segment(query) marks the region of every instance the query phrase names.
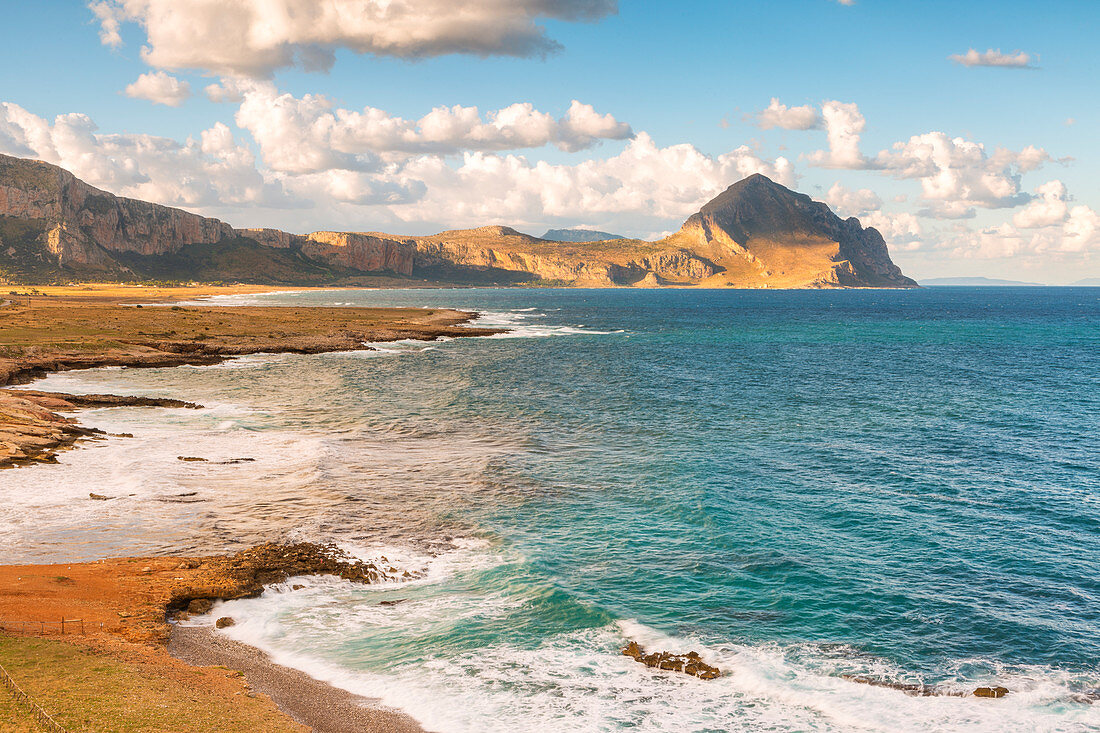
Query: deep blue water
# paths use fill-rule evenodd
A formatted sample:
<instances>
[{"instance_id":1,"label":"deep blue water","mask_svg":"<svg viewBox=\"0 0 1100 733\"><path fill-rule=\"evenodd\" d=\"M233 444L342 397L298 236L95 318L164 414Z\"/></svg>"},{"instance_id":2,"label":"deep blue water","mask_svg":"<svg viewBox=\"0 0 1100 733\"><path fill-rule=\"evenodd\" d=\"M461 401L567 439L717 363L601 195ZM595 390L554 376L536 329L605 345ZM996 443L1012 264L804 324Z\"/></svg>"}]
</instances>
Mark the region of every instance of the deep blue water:
<instances>
[{"instance_id":1,"label":"deep blue water","mask_svg":"<svg viewBox=\"0 0 1100 733\"><path fill-rule=\"evenodd\" d=\"M1093 730L1100 720L1087 698L1100 683L1100 288L932 288L912 291L483 290L314 292L263 297L275 303L451 306L484 311L486 322L511 324L515 338L459 339L429 349L407 344L380 358L345 355L277 358L239 369L113 373L129 387L263 406L247 430L312 434L325 445L325 464L285 487L327 487L308 501L289 500L266 528L399 545L403 517L410 537L474 537L433 582L383 591L318 586L227 606L246 619L234 633L316 673L404 707L438 730L517 729L883 729ZM615 654L625 639L704 650L730 674L715 684L666 679ZM919 682L965 692L980 684L1003 684L1014 692L1002 701L915 697L843 680L842 674L861 674L889 682ZM377 599L397 593L409 611L379 615Z\"/></svg>"}]
</instances>

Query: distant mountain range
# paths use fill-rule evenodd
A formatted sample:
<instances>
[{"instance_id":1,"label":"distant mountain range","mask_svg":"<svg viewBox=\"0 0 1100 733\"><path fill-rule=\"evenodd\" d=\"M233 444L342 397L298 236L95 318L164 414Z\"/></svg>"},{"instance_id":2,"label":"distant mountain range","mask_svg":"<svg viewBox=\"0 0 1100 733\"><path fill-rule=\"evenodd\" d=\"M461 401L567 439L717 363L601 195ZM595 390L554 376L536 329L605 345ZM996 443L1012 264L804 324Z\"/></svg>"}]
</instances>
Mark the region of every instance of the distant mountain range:
<instances>
[{"instance_id":1,"label":"distant mountain range","mask_svg":"<svg viewBox=\"0 0 1100 733\"><path fill-rule=\"evenodd\" d=\"M1081 286L1100 287L1100 277L1094 277L1090 278L1085 278L1074 282L1072 285L1077 286Z\"/></svg>"},{"instance_id":2,"label":"distant mountain range","mask_svg":"<svg viewBox=\"0 0 1100 733\"><path fill-rule=\"evenodd\" d=\"M958 277L925 278L919 282L923 286L1043 286L1042 283L1009 280L983 277L979 276L964 276Z\"/></svg>"},{"instance_id":3,"label":"distant mountain range","mask_svg":"<svg viewBox=\"0 0 1100 733\"><path fill-rule=\"evenodd\" d=\"M626 239L626 237L596 230L578 229L551 229L542 235L542 239L551 241L568 242L594 242Z\"/></svg>"},{"instance_id":4,"label":"distant mountain range","mask_svg":"<svg viewBox=\"0 0 1100 733\"><path fill-rule=\"evenodd\" d=\"M596 241L557 241L529 236L500 225L421 236L323 231L299 235L272 229L235 229L227 223L174 208L116 196L90 186L63 169L42 162L0 155L0 280L12 282L183 280L325 285L425 283L543 285L590 287L663 285L750 288L916 287L891 261L882 235L853 218L841 220L826 206L757 174L737 182L689 218L677 233L656 242L619 238Z\"/></svg>"}]
</instances>

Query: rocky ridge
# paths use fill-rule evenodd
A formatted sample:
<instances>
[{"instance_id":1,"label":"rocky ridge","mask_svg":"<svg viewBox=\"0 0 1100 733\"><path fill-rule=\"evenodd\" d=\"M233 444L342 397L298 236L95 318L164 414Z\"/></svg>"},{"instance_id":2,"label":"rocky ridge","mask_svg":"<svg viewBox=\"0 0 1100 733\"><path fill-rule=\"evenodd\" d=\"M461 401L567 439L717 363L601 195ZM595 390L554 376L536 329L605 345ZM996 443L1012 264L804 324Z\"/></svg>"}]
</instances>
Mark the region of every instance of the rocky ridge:
<instances>
[{"instance_id":1,"label":"rocky ridge","mask_svg":"<svg viewBox=\"0 0 1100 733\"><path fill-rule=\"evenodd\" d=\"M67 171L45 163L0 155L0 280L32 282L74 278L115 280L182 279L304 284L355 284L367 277L385 277L403 281L460 284L547 284L578 287L647 286L761 287L916 287L892 262L882 236L853 218L842 220L826 206L757 174L738 182L690 216L677 233L655 242L611 237L596 242L574 230L546 232L565 241L530 236L501 225L415 236L368 232L320 231L302 235L271 229L235 229L226 223L177 209L114 196L82 182Z\"/></svg>"}]
</instances>

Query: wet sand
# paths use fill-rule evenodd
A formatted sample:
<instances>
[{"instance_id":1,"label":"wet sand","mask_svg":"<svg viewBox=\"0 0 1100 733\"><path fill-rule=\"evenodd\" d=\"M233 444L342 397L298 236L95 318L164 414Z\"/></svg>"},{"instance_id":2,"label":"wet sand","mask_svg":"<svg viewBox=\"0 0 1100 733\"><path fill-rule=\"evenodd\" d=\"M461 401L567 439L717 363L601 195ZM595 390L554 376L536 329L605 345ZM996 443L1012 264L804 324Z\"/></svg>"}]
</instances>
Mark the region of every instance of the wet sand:
<instances>
[{"instance_id":1,"label":"wet sand","mask_svg":"<svg viewBox=\"0 0 1100 733\"><path fill-rule=\"evenodd\" d=\"M271 698L278 707L298 722L311 727L317 733L422 733L423 729L414 719L402 713L378 707L378 701L365 698L316 680L302 672L276 664L262 651L230 639L208 628L200 627L184 627L176 625L172 631L167 651L175 657L194 666L220 665L243 672L252 689Z\"/></svg>"}]
</instances>

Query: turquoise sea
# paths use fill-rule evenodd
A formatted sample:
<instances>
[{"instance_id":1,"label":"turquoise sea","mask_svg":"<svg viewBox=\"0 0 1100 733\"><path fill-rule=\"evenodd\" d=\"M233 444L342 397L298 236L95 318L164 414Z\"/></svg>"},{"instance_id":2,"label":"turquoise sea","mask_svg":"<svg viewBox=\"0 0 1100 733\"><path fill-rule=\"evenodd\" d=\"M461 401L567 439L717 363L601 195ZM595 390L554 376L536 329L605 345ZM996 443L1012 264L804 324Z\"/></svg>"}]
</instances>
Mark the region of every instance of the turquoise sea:
<instances>
[{"instance_id":1,"label":"turquoise sea","mask_svg":"<svg viewBox=\"0 0 1100 733\"><path fill-rule=\"evenodd\" d=\"M372 588L315 578L299 591L276 586L260 598L220 604L212 616L232 615L239 624L222 632L270 651L275 659L407 711L435 731L749 731L1100 730L1100 308L1100 288L931 288L913 291L441 290L301 292L231 298L236 304L449 306L480 311L481 323L513 329L499 337L379 344L375 351L306 356L254 355L211 367L66 373L35 383L35 388L165 395L202 402L205 410L91 409L79 417L86 424L132 434L65 453L59 463L0 473L0 545L4 562L89 559L106 555L227 550L270 539L332 540L359 554L428 573L424 579ZM651 670L618 653L629 638L652 650L699 651L726 674L713 682ZM919 696L848 680L844 675L965 693L989 684L1012 690L1006 698ZM84 501L90 491L118 498L108 502ZM180 463L178 455L206 456L208 463Z\"/></svg>"}]
</instances>

